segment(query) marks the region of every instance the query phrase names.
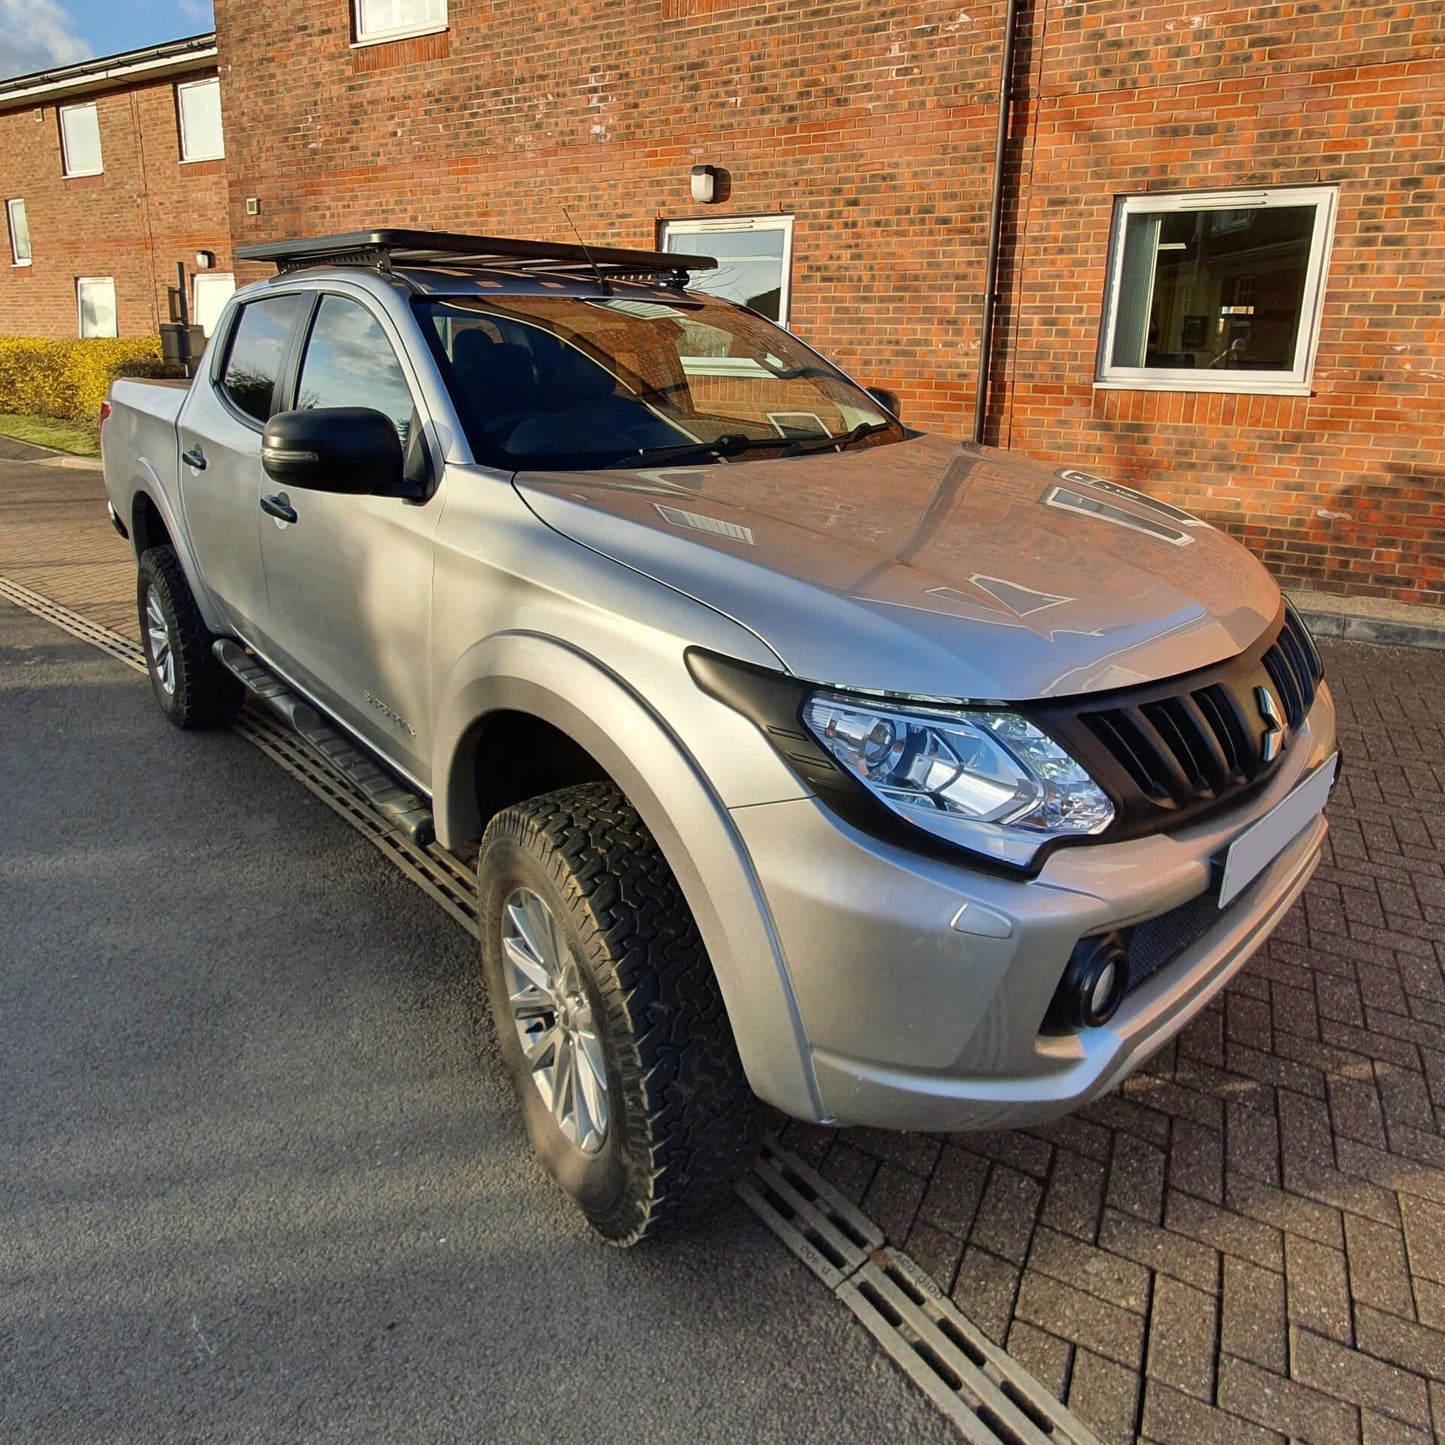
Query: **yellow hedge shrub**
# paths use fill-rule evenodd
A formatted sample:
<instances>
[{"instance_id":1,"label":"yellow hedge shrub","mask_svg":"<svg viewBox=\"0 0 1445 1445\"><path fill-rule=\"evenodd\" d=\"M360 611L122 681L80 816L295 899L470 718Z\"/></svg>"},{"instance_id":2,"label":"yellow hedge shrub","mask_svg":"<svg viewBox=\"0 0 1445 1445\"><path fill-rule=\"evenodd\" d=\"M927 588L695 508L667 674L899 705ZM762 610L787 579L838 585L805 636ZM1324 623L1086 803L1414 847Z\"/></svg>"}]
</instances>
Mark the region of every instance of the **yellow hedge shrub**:
<instances>
[{"instance_id":1,"label":"yellow hedge shrub","mask_svg":"<svg viewBox=\"0 0 1445 1445\"><path fill-rule=\"evenodd\" d=\"M84 422L96 420L112 379L122 375L177 375L162 363L158 336L134 338L58 340L0 337L0 413L35 414Z\"/></svg>"}]
</instances>

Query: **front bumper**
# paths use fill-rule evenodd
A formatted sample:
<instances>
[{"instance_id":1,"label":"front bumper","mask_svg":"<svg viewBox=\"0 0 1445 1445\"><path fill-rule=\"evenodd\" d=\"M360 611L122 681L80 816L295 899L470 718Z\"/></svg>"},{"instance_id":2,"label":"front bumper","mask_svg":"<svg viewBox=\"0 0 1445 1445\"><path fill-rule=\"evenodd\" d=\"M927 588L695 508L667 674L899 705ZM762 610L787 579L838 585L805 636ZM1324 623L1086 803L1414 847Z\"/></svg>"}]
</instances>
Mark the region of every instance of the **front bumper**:
<instances>
[{"instance_id":1,"label":"front bumper","mask_svg":"<svg viewBox=\"0 0 1445 1445\"><path fill-rule=\"evenodd\" d=\"M1056 850L1035 880L1017 880L914 854L860 834L811 798L735 809L732 815L752 857L782 946L828 1121L927 1131L1002 1128L1043 1121L1105 1093L1188 1022L1263 943L1299 895L1316 867L1327 828L1323 816L1315 818L1202 934L1128 994L1107 1026L1048 1036L1039 1027L1078 938L1140 923L1196 899L1209 888L1215 861L1238 833L1274 806L1335 751L1334 715L1327 687L1323 689L1271 785L1239 811L1174 834Z\"/></svg>"}]
</instances>

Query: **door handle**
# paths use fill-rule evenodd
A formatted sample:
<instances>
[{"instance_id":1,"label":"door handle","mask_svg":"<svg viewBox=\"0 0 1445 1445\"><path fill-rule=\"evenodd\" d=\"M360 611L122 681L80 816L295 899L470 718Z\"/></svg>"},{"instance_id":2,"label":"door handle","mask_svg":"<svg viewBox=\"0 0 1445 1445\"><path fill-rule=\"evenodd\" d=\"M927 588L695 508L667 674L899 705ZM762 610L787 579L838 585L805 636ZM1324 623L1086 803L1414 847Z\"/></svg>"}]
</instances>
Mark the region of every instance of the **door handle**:
<instances>
[{"instance_id":1,"label":"door handle","mask_svg":"<svg viewBox=\"0 0 1445 1445\"><path fill-rule=\"evenodd\" d=\"M260 504L261 510L276 519L294 524L297 520L297 513L293 507L279 495L270 495L261 497Z\"/></svg>"},{"instance_id":2,"label":"door handle","mask_svg":"<svg viewBox=\"0 0 1445 1445\"><path fill-rule=\"evenodd\" d=\"M188 450L182 452L181 457L182 462L196 470L204 470L208 464L201 448L198 444Z\"/></svg>"}]
</instances>

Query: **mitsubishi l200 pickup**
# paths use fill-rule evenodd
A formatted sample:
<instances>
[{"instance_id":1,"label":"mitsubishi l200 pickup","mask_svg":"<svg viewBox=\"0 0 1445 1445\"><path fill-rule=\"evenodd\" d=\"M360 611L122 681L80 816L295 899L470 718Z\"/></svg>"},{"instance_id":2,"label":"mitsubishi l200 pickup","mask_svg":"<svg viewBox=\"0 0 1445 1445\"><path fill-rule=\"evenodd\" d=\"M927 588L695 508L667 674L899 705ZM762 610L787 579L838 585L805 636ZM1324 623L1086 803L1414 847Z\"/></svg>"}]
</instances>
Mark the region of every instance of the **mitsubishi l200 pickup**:
<instances>
[{"instance_id":1,"label":"mitsubishi l200 pickup","mask_svg":"<svg viewBox=\"0 0 1445 1445\"><path fill-rule=\"evenodd\" d=\"M800 1120L946 1132L1043 1121L1106 1092L1200 1011L1271 933L1317 866L1337 759L1332 703L1311 638L1263 568L1239 545L1195 517L1113 482L908 429L889 394L866 390L792 335L751 311L687 288L711 258L379 229L242 249L278 272L232 297L191 385L117 380L101 435L112 516L135 549L143 646L160 709L183 729L225 722L249 689L311 736L325 730L396 826L476 864L482 965L498 1038L535 1151L603 1238L629 1244L726 1186L752 1158L759 1099Z\"/></svg>"}]
</instances>

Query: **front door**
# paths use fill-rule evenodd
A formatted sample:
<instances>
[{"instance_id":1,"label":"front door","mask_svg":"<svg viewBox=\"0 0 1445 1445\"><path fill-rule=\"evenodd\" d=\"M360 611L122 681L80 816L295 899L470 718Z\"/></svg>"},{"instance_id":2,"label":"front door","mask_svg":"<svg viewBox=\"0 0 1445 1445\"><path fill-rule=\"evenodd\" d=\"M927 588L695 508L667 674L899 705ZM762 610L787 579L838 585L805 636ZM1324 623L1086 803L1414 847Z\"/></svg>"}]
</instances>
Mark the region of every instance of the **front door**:
<instances>
[{"instance_id":1,"label":"front door","mask_svg":"<svg viewBox=\"0 0 1445 1445\"><path fill-rule=\"evenodd\" d=\"M260 529L268 593L268 633L277 665L332 712L424 787L430 786L431 697L429 671L433 532L443 503L439 494L420 504L392 496L349 496L284 487L267 479L265 492L281 494L296 514L295 523L264 516ZM327 293L319 299L299 367L295 404L299 408L371 406L393 420L405 451L421 419L389 328L358 299Z\"/></svg>"},{"instance_id":2,"label":"front door","mask_svg":"<svg viewBox=\"0 0 1445 1445\"><path fill-rule=\"evenodd\" d=\"M192 387L179 418L180 490L186 528L203 580L234 629L249 642L265 634L267 591L260 550L261 434L271 414L293 332L308 298L299 293L267 296L244 305L231 328L222 365L207 369Z\"/></svg>"}]
</instances>

